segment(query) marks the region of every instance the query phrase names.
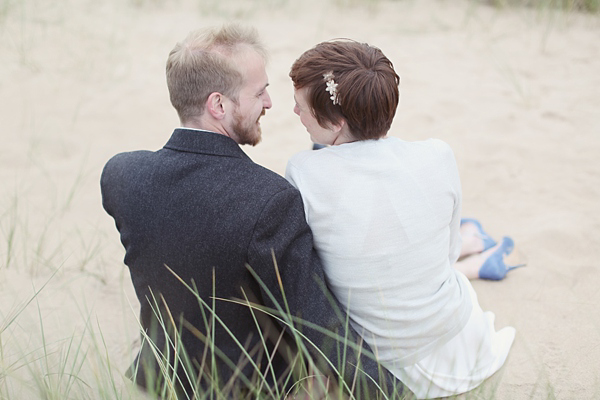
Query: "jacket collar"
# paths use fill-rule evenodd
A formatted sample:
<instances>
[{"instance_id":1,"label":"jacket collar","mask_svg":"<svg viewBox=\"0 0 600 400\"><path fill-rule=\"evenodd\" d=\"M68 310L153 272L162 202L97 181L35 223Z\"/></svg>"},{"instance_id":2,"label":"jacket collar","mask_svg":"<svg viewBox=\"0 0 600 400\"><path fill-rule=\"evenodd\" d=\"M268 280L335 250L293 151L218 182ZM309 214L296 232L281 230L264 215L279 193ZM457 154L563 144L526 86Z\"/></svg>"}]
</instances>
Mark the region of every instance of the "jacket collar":
<instances>
[{"instance_id":1,"label":"jacket collar","mask_svg":"<svg viewBox=\"0 0 600 400\"><path fill-rule=\"evenodd\" d=\"M213 132L182 128L176 128L169 140L164 147L165 149L202 154L242 158L251 160L234 140L226 136Z\"/></svg>"}]
</instances>

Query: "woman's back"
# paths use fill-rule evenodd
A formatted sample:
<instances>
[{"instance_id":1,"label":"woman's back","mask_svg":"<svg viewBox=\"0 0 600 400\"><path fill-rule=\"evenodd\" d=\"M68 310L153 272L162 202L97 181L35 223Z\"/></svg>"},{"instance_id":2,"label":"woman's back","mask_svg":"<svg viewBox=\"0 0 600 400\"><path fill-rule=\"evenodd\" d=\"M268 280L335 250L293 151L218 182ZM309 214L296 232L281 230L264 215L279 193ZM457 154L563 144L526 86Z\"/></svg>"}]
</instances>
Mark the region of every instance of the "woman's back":
<instances>
[{"instance_id":1,"label":"woman's back","mask_svg":"<svg viewBox=\"0 0 600 400\"><path fill-rule=\"evenodd\" d=\"M459 176L453 154L448 145L441 141L405 142L395 137L376 140L357 141L316 151L301 152L290 160L286 176L302 193L308 222L314 234L315 245L322 259L330 286L342 304L347 307L354 327L377 352L380 360L401 367L413 364L447 341L463 328L470 315L471 305L468 293L452 266L460 252L459 226L461 197Z\"/></svg>"}]
</instances>

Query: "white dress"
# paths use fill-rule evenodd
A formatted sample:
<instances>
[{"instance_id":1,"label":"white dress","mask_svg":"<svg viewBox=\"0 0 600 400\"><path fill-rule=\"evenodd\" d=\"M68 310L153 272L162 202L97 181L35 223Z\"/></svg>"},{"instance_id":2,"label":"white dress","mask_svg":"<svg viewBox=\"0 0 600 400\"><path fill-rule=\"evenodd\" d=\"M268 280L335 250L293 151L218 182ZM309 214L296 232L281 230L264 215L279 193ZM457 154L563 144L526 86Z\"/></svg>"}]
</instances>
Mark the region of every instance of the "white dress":
<instances>
[{"instance_id":1,"label":"white dress","mask_svg":"<svg viewBox=\"0 0 600 400\"><path fill-rule=\"evenodd\" d=\"M513 327L507 326L496 332L494 325L495 315L489 311L484 312L479 305L475 291L469 282L468 286L473 302L473 307L471 316L466 326L450 341L430 355L413 365L392 371L396 376L410 388L417 398L422 399L446 397L467 392L479 386L482 382L500 369L504 363L514 340L516 331ZM462 277L468 282L467 277Z\"/></svg>"},{"instance_id":2,"label":"white dress","mask_svg":"<svg viewBox=\"0 0 600 400\"><path fill-rule=\"evenodd\" d=\"M394 137L377 140L360 141L297 154L288 163L286 178L302 192L307 220L314 234L315 246L322 260L329 286L340 302L347 309L351 324L372 348L380 362L403 382L419 398L441 397L465 392L474 388L503 365L515 335L514 329L509 327L496 333L493 324L493 314L482 312L470 282L452 266L460 254L460 216L462 199L458 171L452 151L444 142L432 139L420 142L406 142Z\"/></svg>"}]
</instances>

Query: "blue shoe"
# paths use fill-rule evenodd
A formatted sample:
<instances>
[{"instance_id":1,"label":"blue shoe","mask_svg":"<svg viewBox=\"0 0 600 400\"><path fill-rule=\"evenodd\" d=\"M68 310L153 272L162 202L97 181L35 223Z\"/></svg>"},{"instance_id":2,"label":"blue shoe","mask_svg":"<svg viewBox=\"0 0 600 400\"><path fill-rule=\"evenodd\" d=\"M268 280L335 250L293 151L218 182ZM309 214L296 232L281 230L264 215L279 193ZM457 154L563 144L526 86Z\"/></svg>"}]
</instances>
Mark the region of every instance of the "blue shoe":
<instances>
[{"instance_id":1,"label":"blue shoe","mask_svg":"<svg viewBox=\"0 0 600 400\"><path fill-rule=\"evenodd\" d=\"M479 271L479 278L491 280L502 280L510 270L523 266L526 264L521 264L514 266L506 266L506 265L502 257L511 253L514 247L514 241L509 237L504 237L500 246L483 264Z\"/></svg>"},{"instance_id":2,"label":"blue shoe","mask_svg":"<svg viewBox=\"0 0 600 400\"><path fill-rule=\"evenodd\" d=\"M469 218L462 218L460 224L461 225L467 222L473 223L477 227L480 236L483 241L484 247L483 251L487 250L493 247L498 243L493 239L485 232L484 231L481 224L477 219Z\"/></svg>"}]
</instances>

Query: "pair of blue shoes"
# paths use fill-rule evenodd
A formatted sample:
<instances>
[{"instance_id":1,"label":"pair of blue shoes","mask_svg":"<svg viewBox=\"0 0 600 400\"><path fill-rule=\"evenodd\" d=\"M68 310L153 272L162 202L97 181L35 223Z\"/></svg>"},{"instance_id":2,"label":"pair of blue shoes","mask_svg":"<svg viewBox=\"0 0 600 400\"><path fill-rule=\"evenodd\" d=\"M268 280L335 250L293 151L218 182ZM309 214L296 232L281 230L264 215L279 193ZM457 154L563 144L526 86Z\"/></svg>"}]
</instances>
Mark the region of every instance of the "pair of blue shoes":
<instances>
[{"instance_id":1,"label":"pair of blue shoes","mask_svg":"<svg viewBox=\"0 0 600 400\"><path fill-rule=\"evenodd\" d=\"M507 266L504 261L503 257L510 254L514 248L514 241L509 237L504 237L501 244L498 248L483 264L479 271L479 278L491 280L502 280L510 270L523 266L525 264L521 264L513 266ZM483 241L484 247L484 251L496 246L497 242L486 233L478 220L470 218L461 218L461 224L468 222L472 223L476 226Z\"/></svg>"}]
</instances>

